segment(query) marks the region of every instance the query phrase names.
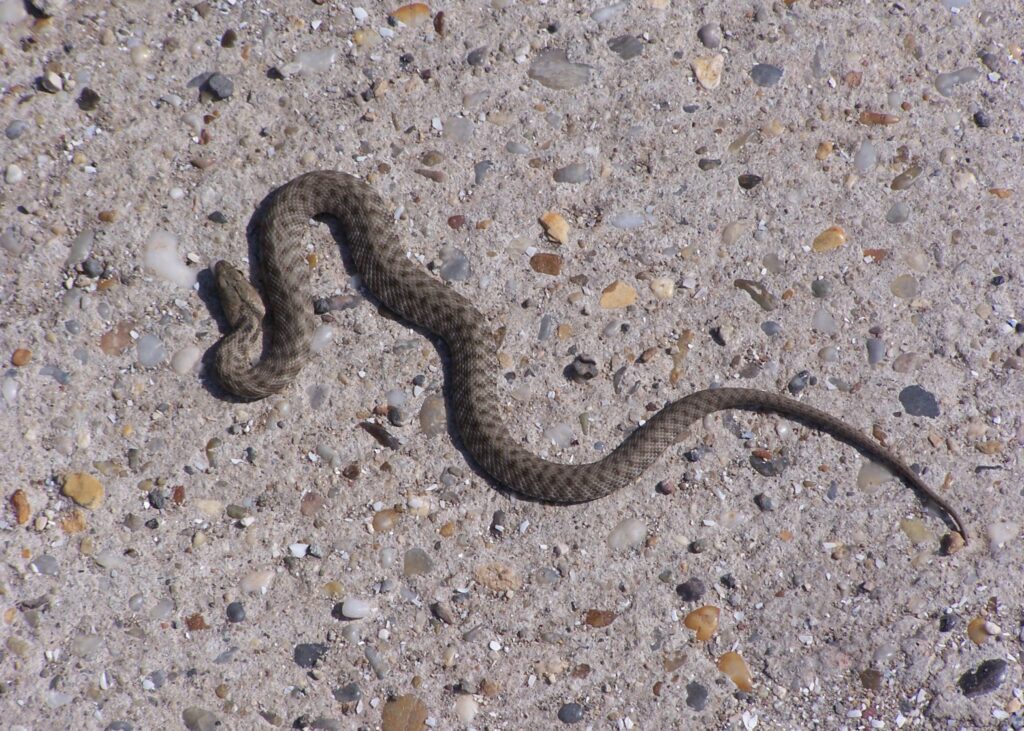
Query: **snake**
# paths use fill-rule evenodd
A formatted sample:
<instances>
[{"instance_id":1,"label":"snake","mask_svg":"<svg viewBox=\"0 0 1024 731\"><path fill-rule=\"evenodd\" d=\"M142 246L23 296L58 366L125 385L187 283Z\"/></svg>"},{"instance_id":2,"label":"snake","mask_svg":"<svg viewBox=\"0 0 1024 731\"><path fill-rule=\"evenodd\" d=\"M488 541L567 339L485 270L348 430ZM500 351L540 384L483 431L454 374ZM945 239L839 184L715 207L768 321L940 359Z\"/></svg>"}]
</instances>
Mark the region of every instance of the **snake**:
<instances>
[{"instance_id":1,"label":"snake","mask_svg":"<svg viewBox=\"0 0 1024 731\"><path fill-rule=\"evenodd\" d=\"M449 401L457 431L468 454L485 473L505 487L528 498L559 504L583 503L601 498L635 482L665 451L686 437L692 425L717 412L731 410L770 413L804 424L850 445L884 467L941 510L947 523L967 541L967 527L954 508L935 492L897 454L844 421L803 402L770 391L730 387L699 390L669 403L631 432L613 451L591 463L568 464L547 460L526 449L510 433L501 415L503 410L497 391L497 342L485 319L471 301L412 261L399 239L393 213L371 185L347 173L320 169L299 175L270 194L263 213L259 252L262 295L236 267L222 259L214 264L213 276L229 331L219 341L211 366L222 387L242 400L259 400L287 389L310 359L315 326L310 266L302 243L312 217L326 215L337 219L355 271L372 296L403 320L444 340L449 352Z\"/></svg>"}]
</instances>

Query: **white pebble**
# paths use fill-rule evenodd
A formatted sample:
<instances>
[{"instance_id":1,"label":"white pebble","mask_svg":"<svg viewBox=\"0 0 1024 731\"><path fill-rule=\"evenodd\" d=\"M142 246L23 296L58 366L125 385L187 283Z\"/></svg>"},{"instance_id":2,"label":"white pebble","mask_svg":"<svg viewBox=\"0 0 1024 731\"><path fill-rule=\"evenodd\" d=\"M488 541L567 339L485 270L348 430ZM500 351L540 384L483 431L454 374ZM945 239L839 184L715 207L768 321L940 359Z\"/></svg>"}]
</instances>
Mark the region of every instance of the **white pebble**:
<instances>
[{"instance_id":1,"label":"white pebble","mask_svg":"<svg viewBox=\"0 0 1024 731\"><path fill-rule=\"evenodd\" d=\"M608 540L610 548L615 551L625 550L641 546L646 539L648 532L646 524L638 518L626 518L619 522L610 534Z\"/></svg>"},{"instance_id":2,"label":"white pebble","mask_svg":"<svg viewBox=\"0 0 1024 731\"><path fill-rule=\"evenodd\" d=\"M1003 547L1006 543L1016 538L1020 531L1019 524L1011 522L999 522L991 525L988 529L988 537L993 547L999 548Z\"/></svg>"},{"instance_id":3,"label":"white pebble","mask_svg":"<svg viewBox=\"0 0 1024 731\"><path fill-rule=\"evenodd\" d=\"M311 353L318 354L329 344L333 337L333 329L330 325L322 324L316 328L313 334L310 347Z\"/></svg>"},{"instance_id":4,"label":"white pebble","mask_svg":"<svg viewBox=\"0 0 1024 731\"><path fill-rule=\"evenodd\" d=\"M357 598L346 598L342 606L342 613L344 617L351 619L361 619L367 617L371 612L371 606L369 602L365 600Z\"/></svg>"},{"instance_id":5,"label":"white pebble","mask_svg":"<svg viewBox=\"0 0 1024 731\"><path fill-rule=\"evenodd\" d=\"M272 584L276 573L271 568L252 572L244 577L240 583L240 587L243 593L267 592Z\"/></svg>"},{"instance_id":6,"label":"white pebble","mask_svg":"<svg viewBox=\"0 0 1024 731\"><path fill-rule=\"evenodd\" d=\"M308 554L309 544L301 543L294 543L289 545L289 551L291 555L296 558L300 558L304 557Z\"/></svg>"},{"instance_id":7,"label":"white pebble","mask_svg":"<svg viewBox=\"0 0 1024 731\"><path fill-rule=\"evenodd\" d=\"M456 700L454 706L455 712L461 723L469 725L478 713L479 707L476 701L469 695L460 695Z\"/></svg>"},{"instance_id":8,"label":"white pebble","mask_svg":"<svg viewBox=\"0 0 1024 731\"><path fill-rule=\"evenodd\" d=\"M4 400L10 405L14 404L17 398L18 392L18 385L15 379L10 377L4 379L2 387L0 387Z\"/></svg>"},{"instance_id":9,"label":"white pebble","mask_svg":"<svg viewBox=\"0 0 1024 731\"><path fill-rule=\"evenodd\" d=\"M138 363L144 367L154 367L165 361L167 357L167 351L161 340L157 336L150 334L145 334L136 342Z\"/></svg>"},{"instance_id":10,"label":"white pebble","mask_svg":"<svg viewBox=\"0 0 1024 731\"><path fill-rule=\"evenodd\" d=\"M181 258L177 250L177 241L175 235L157 228L150 236L144 248L143 259L144 266L154 274L168 281L190 289L195 284L196 278L195 272L188 268Z\"/></svg>"},{"instance_id":11,"label":"white pebble","mask_svg":"<svg viewBox=\"0 0 1024 731\"><path fill-rule=\"evenodd\" d=\"M12 185L20 182L23 178L23 170L16 164L8 164L5 170L5 182Z\"/></svg>"},{"instance_id":12,"label":"white pebble","mask_svg":"<svg viewBox=\"0 0 1024 731\"><path fill-rule=\"evenodd\" d=\"M182 188L178 187L170 188L169 195L172 200L180 200L185 197L185 192Z\"/></svg>"},{"instance_id":13,"label":"white pebble","mask_svg":"<svg viewBox=\"0 0 1024 731\"><path fill-rule=\"evenodd\" d=\"M179 375L184 375L191 371L200 358L201 352L197 346L186 346L175 353L172 358L171 363L172 369Z\"/></svg>"},{"instance_id":14,"label":"white pebble","mask_svg":"<svg viewBox=\"0 0 1024 731\"><path fill-rule=\"evenodd\" d=\"M365 9L361 7L353 7L352 10L353 15L356 21L360 23L364 22L368 19L369 15Z\"/></svg>"}]
</instances>

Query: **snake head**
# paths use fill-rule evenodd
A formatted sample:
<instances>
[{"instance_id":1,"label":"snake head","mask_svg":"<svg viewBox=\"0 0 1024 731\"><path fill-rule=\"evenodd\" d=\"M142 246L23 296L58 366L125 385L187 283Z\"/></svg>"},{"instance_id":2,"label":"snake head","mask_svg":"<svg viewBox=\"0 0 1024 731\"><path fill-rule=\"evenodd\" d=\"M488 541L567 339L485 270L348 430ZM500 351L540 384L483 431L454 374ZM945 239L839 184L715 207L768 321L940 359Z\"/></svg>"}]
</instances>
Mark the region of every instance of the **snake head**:
<instances>
[{"instance_id":1,"label":"snake head","mask_svg":"<svg viewBox=\"0 0 1024 731\"><path fill-rule=\"evenodd\" d=\"M237 328L248 323L258 326L266 312L258 291L253 287L239 270L224 260L219 260L214 267L214 277L223 311L232 328Z\"/></svg>"}]
</instances>

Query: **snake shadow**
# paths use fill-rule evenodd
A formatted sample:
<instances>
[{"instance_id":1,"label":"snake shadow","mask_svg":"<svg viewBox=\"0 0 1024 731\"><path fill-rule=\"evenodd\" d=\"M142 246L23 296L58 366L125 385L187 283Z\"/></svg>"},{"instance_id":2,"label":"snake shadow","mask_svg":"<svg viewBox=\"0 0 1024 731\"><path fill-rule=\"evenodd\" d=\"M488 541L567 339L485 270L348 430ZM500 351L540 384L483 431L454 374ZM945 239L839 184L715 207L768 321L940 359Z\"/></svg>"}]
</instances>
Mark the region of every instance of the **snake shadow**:
<instances>
[{"instance_id":1,"label":"snake shadow","mask_svg":"<svg viewBox=\"0 0 1024 731\"><path fill-rule=\"evenodd\" d=\"M365 285L359 277L349 251L345 229L341 222L331 215L317 215L314 220L327 226L339 252L343 266L348 274L356 276L356 290L368 306L373 307L379 316L389 319L413 330L432 344L439 355L443 377L442 394L445 404L446 430L455 448L474 472L486 485L507 498L548 505L560 504L527 496L510 489L490 476L475 460L464 444L453 417L452 366L449 350L444 340L433 333L400 317L387 308ZM249 265L249 281L262 293L261 279L260 246L262 226L269 205L277 191L276 189L262 199L247 224L245 232ZM198 274L199 296L214 320L222 336L227 334L231 329L221 305L211 265ZM233 403L247 403L246 399L241 398L223 388L213 374L213 362L220 342L204 351L201 359L200 384L215 399ZM353 424L352 429L359 429L358 424ZM357 312L360 305L351 312Z\"/></svg>"}]
</instances>

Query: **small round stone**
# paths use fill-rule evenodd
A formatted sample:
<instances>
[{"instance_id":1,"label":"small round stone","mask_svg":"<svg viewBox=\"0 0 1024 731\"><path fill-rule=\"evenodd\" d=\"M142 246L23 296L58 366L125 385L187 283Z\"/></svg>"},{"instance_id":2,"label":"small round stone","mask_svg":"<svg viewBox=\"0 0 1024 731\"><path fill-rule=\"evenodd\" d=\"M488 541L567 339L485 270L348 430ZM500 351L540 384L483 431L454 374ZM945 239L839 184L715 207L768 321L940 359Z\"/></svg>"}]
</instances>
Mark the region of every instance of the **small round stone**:
<instances>
[{"instance_id":1,"label":"small round stone","mask_svg":"<svg viewBox=\"0 0 1024 731\"><path fill-rule=\"evenodd\" d=\"M698 38L705 47L712 49L718 48L721 44L721 35L718 24L714 23L706 23L700 27L697 33Z\"/></svg>"},{"instance_id":2,"label":"small round stone","mask_svg":"<svg viewBox=\"0 0 1024 731\"><path fill-rule=\"evenodd\" d=\"M579 703L565 703L559 710L557 715L559 720L565 724L574 724L579 722L583 719L584 711L583 707Z\"/></svg>"},{"instance_id":3,"label":"small round stone","mask_svg":"<svg viewBox=\"0 0 1024 731\"><path fill-rule=\"evenodd\" d=\"M709 695L709 691L706 687L695 681L691 681L686 688L687 692L686 703L689 707L697 711L702 711L706 707Z\"/></svg>"},{"instance_id":4,"label":"small round stone","mask_svg":"<svg viewBox=\"0 0 1024 731\"><path fill-rule=\"evenodd\" d=\"M700 600L703 596L706 590L704 583L699 578L691 578L676 586L676 592L683 601L690 602L694 602Z\"/></svg>"},{"instance_id":5,"label":"small round stone","mask_svg":"<svg viewBox=\"0 0 1024 731\"><path fill-rule=\"evenodd\" d=\"M750 75L755 84L762 87L769 87L774 85L779 82L783 75L783 69L777 66L766 64L757 64L750 70Z\"/></svg>"},{"instance_id":6,"label":"small round stone","mask_svg":"<svg viewBox=\"0 0 1024 731\"><path fill-rule=\"evenodd\" d=\"M245 620L246 616L243 604L238 601L227 604L226 611L227 618L230 623L239 623Z\"/></svg>"}]
</instances>

